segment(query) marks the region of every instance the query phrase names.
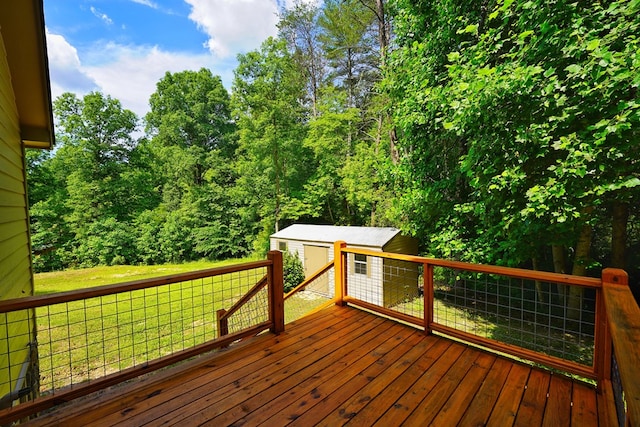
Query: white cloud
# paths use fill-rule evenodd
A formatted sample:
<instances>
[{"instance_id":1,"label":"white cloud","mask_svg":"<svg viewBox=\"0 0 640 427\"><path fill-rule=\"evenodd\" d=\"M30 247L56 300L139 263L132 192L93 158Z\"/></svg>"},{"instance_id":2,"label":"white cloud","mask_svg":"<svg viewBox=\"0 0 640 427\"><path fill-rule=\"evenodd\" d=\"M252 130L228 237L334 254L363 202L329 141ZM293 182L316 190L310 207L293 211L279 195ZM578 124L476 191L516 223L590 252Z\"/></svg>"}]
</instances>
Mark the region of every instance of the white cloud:
<instances>
[{"instance_id":1,"label":"white cloud","mask_svg":"<svg viewBox=\"0 0 640 427\"><path fill-rule=\"evenodd\" d=\"M75 47L68 43L63 36L50 33L47 29L46 33L52 96L55 99L64 92L68 91L76 93L87 93L98 88L97 83L82 69L78 53Z\"/></svg>"},{"instance_id":2,"label":"white cloud","mask_svg":"<svg viewBox=\"0 0 640 427\"><path fill-rule=\"evenodd\" d=\"M274 0L184 0L193 7L189 18L195 22L210 38L206 44L210 51L219 57L224 58L256 49L267 37L277 35L278 9Z\"/></svg>"},{"instance_id":3,"label":"white cloud","mask_svg":"<svg viewBox=\"0 0 640 427\"><path fill-rule=\"evenodd\" d=\"M156 47L126 46L110 43L91 46L81 61L76 49L62 35L52 34L47 31L47 41L52 94L53 100L65 92L71 92L81 97L90 92L96 90L119 100L125 108L132 110L141 118L149 111L148 101L150 96L156 89L156 84L168 71L173 73L188 70L198 70L203 67L211 69L214 75L220 75L226 87L230 88L234 69L236 65L235 60L225 62L217 61L209 54L194 55L185 53L164 51Z\"/></svg>"},{"instance_id":4,"label":"white cloud","mask_svg":"<svg viewBox=\"0 0 640 427\"><path fill-rule=\"evenodd\" d=\"M101 12L94 7L92 6L91 5L90 10L93 14L95 16L100 19L108 25L114 24L110 17L106 14Z\"/></svg>"},{"instance_id":5,"label":"white cloud","mask_svg":"<svg viewBox=\"0 0 640 427\"><path fill-rule=\"evenodd\" d=\"M158 4L154 3L153 1L147 0L131 0L135 3L150 7L154 9L158 9L159 8Z\"/></svg>"},{"instance_id":6,"label":"white cloud","mask_svg":"<svg viewBox=\"0 0 640 427\"><path fill-rule=\"evenodd\" d=\"M119 100L125 108L132 110L141 118L149 111L148 101L151 94L155 92L157 83L167 71L174 73L186 70L198 70L203 67L210 69L214 75L220 75L226 88L230 90L234 70L237 65L235 54L257 49L266 38L277 34L277 7L276 0L183 0L192 6L190 17L209 37L208 47L212 53L192 54L184 52L169 52L154 46L121 45L114 42L104 42L84 47L80 53L61 35L47 33L47 38L52 94L53 100L66 91L72 92L81 97L91 91L97 90ZM155 9L156 3L150 0L130 0ZM279 5L289 5L295 0L277 0ZM322 0L303 0L309 2L317 2ZM99 17L100 13L91 9Z\"/></svg>"},{"instance_id":7,"label":"white cloud","mask_svg":"<svg viewBox=\"0 0 640 427\"><path fill-rule=\"evenodd\" d=\"M285 0L284 3L286 8L289 9L293 8L297 3L304 3L319 6L323 3L323 0Z\"/></svg>"},{"instance_id":8,"label":"white cloud","mask_svg":"<svg viewBox=\"0 0 640 427\"><path fill-rule=\"evenodd\" d=\"M228 74L221 76L223 80L230 81L232 73L232 64L227 69L219 68L225 64L214 64L211 55L193 55L163 51L156 47L138 47L124 46L110 43L99 49L106 57L111 58L110 62L85 67L86 72L98 83L102 92L120 100L124 107L130 109L142 118L149 109L148 103L150 95L155 92L157 82L164 76L167 71L174 73L186 70L198 70L203 67L211 69L214 74Z\"/></svg>"}]
</instances>

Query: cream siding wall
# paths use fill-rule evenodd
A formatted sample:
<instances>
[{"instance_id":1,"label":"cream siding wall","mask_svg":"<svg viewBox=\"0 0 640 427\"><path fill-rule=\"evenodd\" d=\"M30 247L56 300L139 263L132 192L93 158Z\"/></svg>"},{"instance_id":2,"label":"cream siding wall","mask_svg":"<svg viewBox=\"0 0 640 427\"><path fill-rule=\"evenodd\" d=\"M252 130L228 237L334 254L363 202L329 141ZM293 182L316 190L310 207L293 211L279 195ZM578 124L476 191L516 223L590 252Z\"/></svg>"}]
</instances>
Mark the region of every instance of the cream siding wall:
<instances>
[{"instance_id":1,"label":"cream siding wall","mask_svg":"<svg viewBox=\"0 0 640 427\"><path fill-rule=\"evenodd\" d=\"M31 267L27 207L24 154L20 136L18 117L4 43L0 31L0 300L28 296L33 294L33 279ZM12 317L8 319L0 318L0 336L12 337L8 344L6 339L0 340L0 398L12 390L16 385L22 365L28 358L28 344L33 338L33 313L21 313L20 318ZM11 347L10 360L7 356L7 346ZM10 326L7 331L7 322Z\"/></svg>"},{"instance_id":2,"label":"cream siding wall","mask_svg":"<svg viewBox=\"0 0 640 427\"><path fill-rule=\"evenodd\" d=\"M334 255L333 244L328 244L325 242L299 241L300 240L282 239L270 238L270 250L279 250L279 242L286 242L288 252L295 256L297 250L298 256L304 267L305 265L305 253L304 246L309 245L329 248L328 249L327 262L333 261ZM334 278L334 271L332 268L328 274L327 281L328 279L328 292L327 297L331 298L335 295Z\"/></svg>"},{"instance_id":3,"label":"cream siding wall","mask_svg":"<svg viewBox=\"0 0 640 427\"><path fill-rule=\"evenodd\" d=\"M402 302L408 301L418 296L418 283L419 272L417 264L391 260L383 260L377 257L367 257L367 275L361 274L355 272L354 254L349 254L347 260L347 271L348 295L379 306L390 307ZM381 247L377 246L373 247L367 246L347 245L351 248L363 249L413 255L417 255L418 251L417 240L398 234ZM333 243L279 238L271 237L270 246L272 250L280 249L279 242L286 242L288 251L293 254L297 253L304 266L306 257L304 249L305 245L327 247L329 251L329 261L333 261ZM331 285L329 297L333 297L335 288ZM330 276L333 283L333 270L331 270Z\"/></svg>"}]
</instances>

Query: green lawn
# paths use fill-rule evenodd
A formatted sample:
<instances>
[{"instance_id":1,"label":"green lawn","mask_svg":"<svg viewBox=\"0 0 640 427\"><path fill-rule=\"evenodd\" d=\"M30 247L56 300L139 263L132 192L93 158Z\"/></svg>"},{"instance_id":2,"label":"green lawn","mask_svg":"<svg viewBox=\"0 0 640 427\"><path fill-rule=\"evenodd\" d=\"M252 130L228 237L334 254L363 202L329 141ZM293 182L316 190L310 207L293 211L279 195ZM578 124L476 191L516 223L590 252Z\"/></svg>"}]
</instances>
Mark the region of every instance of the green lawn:
<instances>
[{"instance_id":1,"label":"green lawn","mask_svg":"<svg viewBox=\"0 0 640 427\"><path fill-rule=\"evenodd\" d=\"M179 264L148 265L132 266L104 266L82 269L73 269L55 272L39 273L35 274L35 291L37 295L49 293L59 292L143 279L187 272L253 261L254 259L245 258L220 261L209 261L205 260Z\"/></svg>"},{"instance_id":2,"label":"green lawn","mask_svg":"<svg viewBox=\"0 0 640 427\"><path fill-rule=\"evenodd\" d=\"M217 338L216 311L222 308L227 309L266 273L264 267L252 271L229 274L73 302L53 305L37 309L39 355L42 392L99 377ZM237 259L220 262L200 262L155 266L113 266L37 274L35 278L36 294L66 291L199 270L252 261L248 259ZM230 320L230 327L232 331L267 319L266 291L258 294L254 301Z\"/></svg>"}]
</instances>

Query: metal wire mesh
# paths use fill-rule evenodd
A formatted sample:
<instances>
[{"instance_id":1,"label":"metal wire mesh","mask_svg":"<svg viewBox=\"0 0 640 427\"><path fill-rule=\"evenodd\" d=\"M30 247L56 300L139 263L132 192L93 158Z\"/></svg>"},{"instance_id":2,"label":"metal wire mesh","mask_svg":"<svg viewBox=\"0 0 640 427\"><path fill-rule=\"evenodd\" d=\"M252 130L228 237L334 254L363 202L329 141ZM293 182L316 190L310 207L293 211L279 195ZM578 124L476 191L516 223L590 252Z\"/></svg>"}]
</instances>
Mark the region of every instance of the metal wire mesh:
<instances>
[{"instance_id":1,"label":"metal wire mesh","mask_svg":"<svg viewBox=\"0 0 640 427\"><path fill-rule=\"evenodd\" d=\"M334 270L333 266L331 268L317 277L309 283L302 289L288 296L285 300L285 323L291 323L332 300L332 289L334 285Z\"/></svg>"},{"instance_id":2,"label":"metal wire mesh","mask_svg":"<svg viewBox=\"0 0 640 427\"><path fill-rule=\"evenodd\" d=\"M34 393L34 384L37 384L37 375L32 362L34 358L35 342L34 338L35 322L33 310L20 310L12 312L0 314L0 397L11 396L11 400L30 395ZM1 406L5 406L3 401Z\"/></svg>"},{"instance_id":3,"label":"metal wire mesh","mask_svg":"<svg viewBox=\"0 0 640 427\"><path fill-rule=\"evenodd\" d=\"M434 322L471 334L492 339L588 366L593 365L595 322L595 291L561 284L531 281L480 273L473 273L436 267L434 271Z\"/></svg>"},{"instance_id":4,"label":"metal wire mesh","mask_svg":"<svg viewBox=\"0 0 640 427\"><path fill-rule=\"evenodd\" d=\"M503 343L581 364L588 367L593 366L594 356L595 310L595 290L575 286L511 278L492 274L477 273L436 266L433 273L434 290L433 324L445 326L483 339L487 338ZM420 263L367 254L347 253L346 265L347 293L350 297L422 320L424 316L423 276L426 268Z\"/></svg>"},{"instance_id":5,"label":"metal wire mesh","mask_svg":"<svg viewBox=\"0 0 640 427\"><path fill-rule=\"evenodd\" d=\"M241 271L131 291L44 306L36 309L38 366L39 374L39 389L41 393L51 393L68 386L99 378L215 339L218 335L216 323L216 310L231 306L266 274L266 268L260 267ZM28 329L34 325L29 314L33 309L0 314L0 331L5 332L0 342L0 385L4 390L15 386L16 378L29 351L29 336ZM267 290L257 295L247 306L234 315L231 323L234 331L268 320ZM15 344L17 340L25 341L22 350Z\"/></svg>"},{"instance_id":6,"label":"metal wire mesh","mask_svg":"<svg viewBox=\"0 0 640 427\"><path fill-rule=\"evenodd\" d=\"M612 352L611 357L612 357L611 364L611 382L618 423L620 427L624 426L626 422L626 410L625 412L626 405L622 382L616 357L614 352Z\"/></svg>"},{"instance_id":7,"label":"metal wire mesh","mask_svg":"<svg viewBox=\"0 0 640 427\"><path fill-rule=\"evenodd\" d=\"M422 280L423 268L421 264L405 261L369 255L364 255L349 253L347 257L347 292L350 296L378 306L388 308L421 319L424 315L424 302L422 296Z\"/></svg>"},{"instance_id":8,"label":"metal wire mesh","mask_svg":"<svg viewBox=\"0 0 640 427\"><path fill-rule=\"evenodd\" d=\"M269 295L268 288L265 286L255 295L241 306L236 312L229 316L228 321L228 329L229 333L237 332L261 322L269 321L269 300L268 302Z\"/></svg>"}]
</instances>

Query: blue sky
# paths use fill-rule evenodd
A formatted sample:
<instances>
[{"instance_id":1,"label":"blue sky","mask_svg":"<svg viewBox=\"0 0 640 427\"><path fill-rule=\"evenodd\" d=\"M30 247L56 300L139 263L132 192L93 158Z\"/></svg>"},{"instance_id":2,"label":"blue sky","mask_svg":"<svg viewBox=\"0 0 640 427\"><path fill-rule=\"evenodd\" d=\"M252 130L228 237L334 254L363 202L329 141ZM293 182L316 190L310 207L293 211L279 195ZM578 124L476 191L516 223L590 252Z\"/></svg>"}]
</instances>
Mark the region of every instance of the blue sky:
<instances>
[{"instance_id":1,"label":"blue sky","mask_svg":"<svg viewBox=\"0 0 640 427\"><path fill-rule=\"evenodd\" d=\"M141 117L148 111L148 98L155 90L156 83L168 71L197 70L205 66L221 77L225 86L230 90L237 54L257 49L267 37L276 35L277 13L280 7L289 7L294 0L44 0L46 31L53 99L67 90L81 96L95 89L120 100L124 107L132 110ZM312 3L318 0L304 0Z\"/></svg>"}]
</instances>

